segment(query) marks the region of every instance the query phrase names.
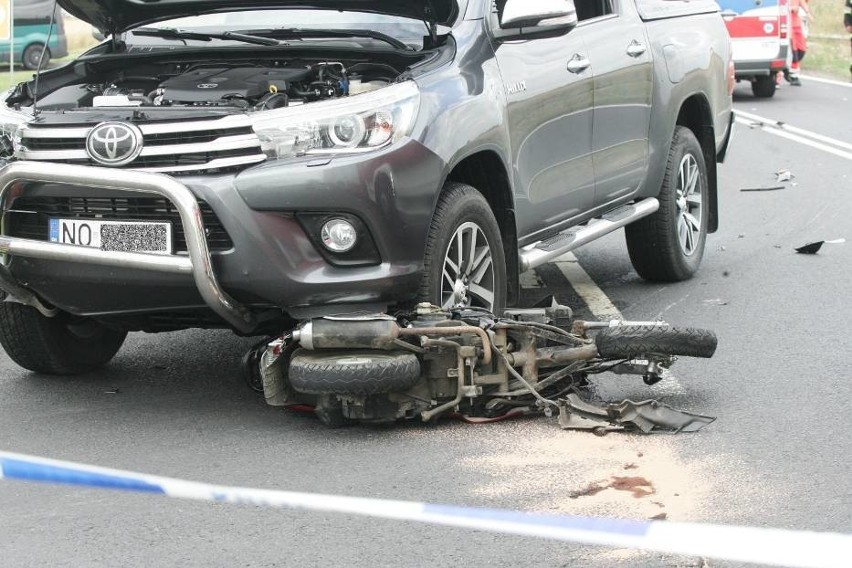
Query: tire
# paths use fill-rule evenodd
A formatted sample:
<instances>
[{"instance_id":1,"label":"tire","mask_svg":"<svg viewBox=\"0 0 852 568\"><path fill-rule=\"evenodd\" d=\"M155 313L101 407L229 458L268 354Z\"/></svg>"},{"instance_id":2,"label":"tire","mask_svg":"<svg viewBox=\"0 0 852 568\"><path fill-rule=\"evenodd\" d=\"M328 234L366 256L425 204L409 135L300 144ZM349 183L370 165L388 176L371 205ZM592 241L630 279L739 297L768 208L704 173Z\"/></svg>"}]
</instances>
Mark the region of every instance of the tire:
<instances>
[{"instance_id":1,"label":"tire","mask_svg":"<svg viewBox=\"0 0 852 568\"><path fill-rule=\"evenodd\" d=\"M763 76L755 78L751 83L753 95L758 98L770 98L774 96L776 89L776 82L774 76L770 75L771 76Z\"/></svg>"},{"instance_id":2,"label":"tire","mask_svg":"<svg viewBox=\"0 0 852 568\"><path fill-rule=\"evenodd\" d=\"M28 70L35 70L39 68L39 63L42 57L42 51L44 50L44 58L40 65L42 69L46 68L51 58L50 49L45 50L43 44L30 44L24 49L22 56L22 66Z\"/></svg>"},{"instance_id":3,"label":"tire","mask_svg":"<svg viewBox=\"0 0 852 568\"><path fill-rule=\"evenodd\" d=\"M349 395L371 395L406 391L420 380L420 363L413 353L366 350L332 351L328 352L299 349L294 354L289 367L289 381L294 390L304 394L324 395L328 394Z\"/></svg>"},{"instance_id":4,"label":"tire","mask_svg":"<svg viewBox=\"0 0 852 568\"><path fill-rule=\"evenodd\" d=\"M692 328L676 328L665 326L626 326L605 329L596 336L595 340L600 356L606 359L630 359L647 354L674 355L705 358L712 358L717 346L717 337L712 331Z\"/></svg>"},{"instance_id":5,"label":"tire","mask_svg":"<svg viewBox=\"0 0 852 568\"><path fill-rule=\"evenodd\" d=\"M424 260L424 271L418 295L419 301L428 302L446 309L471 306L484 308L497 315L501 315L506 305L507 286L506 265L500 229L488 202L481 193L471 186L459 183L449 182L445 186L437 205L429 231ZM471 259L462 254L460 271L455 268L458 258L458 249L469 250L472 237L476 238L475 253ZM457 237L461 233L463 246L459 247Z\"/></svg>"},{"instance_id":6,"label":"tire","mask_svg":"<svg viewBox=\"0 0 852 568\"><path fill-rule=\"evenodd\" d=\"M674 282L690 279L699 268L703 256L709 222L707 169L701 147L694 135L689 129L678 125L675 130L667 161L665 175L658 198L660 205L658 211L625 227L626 242L632 265L640 276L646 280Z\"/></svg>"},{"instance_id":7,"label":"tire","mask_svg":"<svg viewBox=\"0 0 852 568\"><path fill-rule=\"evenodd\" d=\"M112 329L92 320L61 314L54 318L45 317L32 307L0 300L0 301L0 342L10 358L21 367L37 373L56 375L76 375L100 368L113 358L124 342L127 332Z\"/></svg>"}]
</instances>

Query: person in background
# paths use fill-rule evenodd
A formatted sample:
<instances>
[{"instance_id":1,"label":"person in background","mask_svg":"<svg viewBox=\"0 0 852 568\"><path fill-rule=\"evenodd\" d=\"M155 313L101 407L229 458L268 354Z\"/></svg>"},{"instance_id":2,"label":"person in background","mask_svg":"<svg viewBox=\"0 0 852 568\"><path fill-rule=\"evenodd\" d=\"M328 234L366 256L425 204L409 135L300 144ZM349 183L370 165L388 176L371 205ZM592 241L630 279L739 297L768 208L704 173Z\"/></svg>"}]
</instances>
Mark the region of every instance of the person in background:
<instances>
[{"instance_id":1,"label":"person in background","mask_svg":"<svg viewBox=\"0 0 852 568\"><path fill-rule=\"evenodd\" d=\"M845 5L844 24L845 28L848 33L852 34L852 0L846 0ZM850 35L850 50L852 50L852 35ZM850 74L852 74L852 65L850 65Z\"/></svg>"},{"instance_id":2,"label":"person in background","mask_svg":"<svg viewBox=\"0 0 852 568\"><path fill-rule=\"evenodd\" d=\"M807 48L807 42L800 10L804 12L811 22L815 20L807 0L790 0L790 18L792 61L788 79L791 85L796 86L801 86L801 82L799 76L800 63L806 54Z\"/></svg>"}]
</instances>

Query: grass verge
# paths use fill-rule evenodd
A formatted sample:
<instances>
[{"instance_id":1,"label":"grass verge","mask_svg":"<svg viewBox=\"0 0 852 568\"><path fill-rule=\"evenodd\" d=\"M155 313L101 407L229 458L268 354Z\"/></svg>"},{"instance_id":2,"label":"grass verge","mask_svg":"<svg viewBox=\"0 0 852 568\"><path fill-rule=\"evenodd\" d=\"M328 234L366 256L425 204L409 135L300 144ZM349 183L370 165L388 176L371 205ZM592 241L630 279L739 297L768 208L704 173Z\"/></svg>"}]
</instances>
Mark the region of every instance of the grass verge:
<instances>
[{"instance_id":1,"label":"grass verge","mask_svg":"<svg viewBox=\"0 0 852 568\"><path fill-rule=\"evenodd\" d=\"M852 63L852 49L850 49L850 34L844 29L843 22L844 4L842 0L811 0L810 5L815 17L810 24L810 36L808 40L808 49L806 58L802 62L802 69L804 73L844 80L851 80L850 67Z\"/></svg>"}]
</instances>

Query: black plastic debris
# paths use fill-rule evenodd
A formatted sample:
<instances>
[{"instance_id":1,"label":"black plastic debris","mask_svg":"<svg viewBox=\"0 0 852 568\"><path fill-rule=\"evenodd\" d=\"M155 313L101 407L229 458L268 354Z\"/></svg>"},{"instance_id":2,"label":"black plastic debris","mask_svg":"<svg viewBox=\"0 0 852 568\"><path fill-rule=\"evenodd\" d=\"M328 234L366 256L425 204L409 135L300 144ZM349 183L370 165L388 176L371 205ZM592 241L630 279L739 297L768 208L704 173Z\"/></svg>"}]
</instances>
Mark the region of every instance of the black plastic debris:
<instances>
[{"instance_id":1,"label":"black plastic debris","mask_svg":"<svg viewBox=\"0 0 852 568\"><path fill-rule=\"evenodd\" d=\"M824 244L841 244L847 241L843 238L839 239L818 241L811 243L805 245L801 247L795 248L795 252L802 254L817 254Z\"/></svg>"},{"instance_id":2,"label":"black plastic debris","mask_svg":"<svg viewBox=\"0 0 852 568\"><path fill-rule=\"evenodd\" d=\"M825 242L826 241L818 241L811 243L807 244L801 247L795 248L795 252L802 254L817 254Z\"/></svg>"}]
</instances>

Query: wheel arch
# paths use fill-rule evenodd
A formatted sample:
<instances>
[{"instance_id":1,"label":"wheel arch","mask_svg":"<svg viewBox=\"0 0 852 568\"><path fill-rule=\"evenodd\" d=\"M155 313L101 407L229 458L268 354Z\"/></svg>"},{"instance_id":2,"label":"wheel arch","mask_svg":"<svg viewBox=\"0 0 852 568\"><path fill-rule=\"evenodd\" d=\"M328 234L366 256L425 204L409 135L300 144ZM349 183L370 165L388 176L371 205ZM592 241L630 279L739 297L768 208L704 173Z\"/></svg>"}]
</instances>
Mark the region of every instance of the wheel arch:
<instances>
[{"instance_id":1,"label":"wheel arch","mask_svg":"<svg viewBox=\"0 0 852 568\"><path fill-rule=\"evenodd\" d=\"M477 189L487 200L501 230L504 253L506 261L507 285L507 305L514 305L518 302L519 288L519 272L517 238L517 229L511 183L507 167L497 151L490 149L481 149L459 159L450 169L445 181L464 183Z\"/></svg>"},{"instance_id":2,"label":"wheel arch","mask_svg":"<svg viewBox=\"0 0 852 568\"><path fill-rule=\"evenodd\" d=\"M718 185L716 164L717 160L715 142L715 133L712 113L710 104L704 94L696 93L686 98L681 105L676 119L675 126L682 126L691 130L698 140L702 148L708 179L708 193L710 214L708 228L708 233L717 232L719 222L718 215Z\"/></svg>"}]
</instances>

